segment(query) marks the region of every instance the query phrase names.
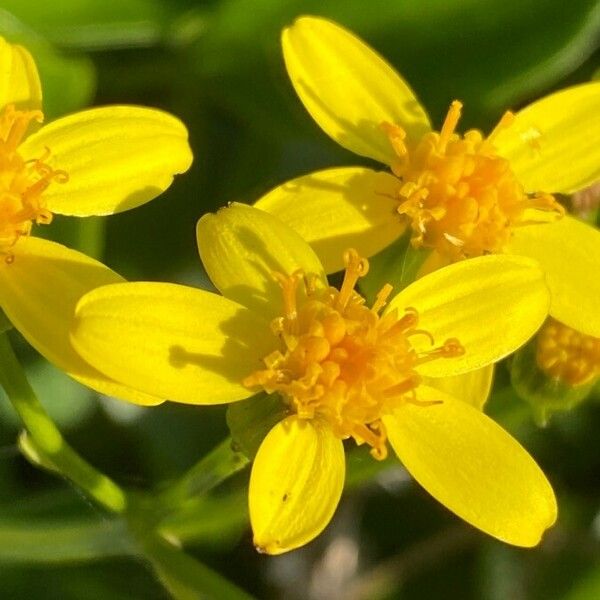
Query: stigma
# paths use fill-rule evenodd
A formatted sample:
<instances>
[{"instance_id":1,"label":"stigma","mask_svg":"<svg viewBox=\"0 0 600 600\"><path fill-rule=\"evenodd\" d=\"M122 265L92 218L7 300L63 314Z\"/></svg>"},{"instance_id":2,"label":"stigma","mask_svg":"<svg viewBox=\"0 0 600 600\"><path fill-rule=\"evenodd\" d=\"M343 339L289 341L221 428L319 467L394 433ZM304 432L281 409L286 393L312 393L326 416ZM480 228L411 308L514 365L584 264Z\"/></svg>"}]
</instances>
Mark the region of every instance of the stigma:
<instances>
[{"instance_id":1,"label":"stigma","mask_svg":"<svg viewBox=\"0 0 600 600\"><path fill-rule=\"evenodd\" d=\"M367 273L370 264L351 248L344 255L346 269L341 288L316 289L313 278L299 271L288 276L274 273L283 297L283 314L271 323L272 334L280 338L280 348L263 359L266 368L253 373L242 381L248 388L259 388L269 393L279 393L292 411L303 419L323 419L328 422L334 434L341 439L353 438L358 444L368 443L373 457L382 461L387 455L386 432L381 418L405 402L420 404L415 392L421 380L417 370L419 365L432 360L455 357L465 353L457 339L449 339L438 347L430 333L418 328L419 316L415 308L407 308L402 316L396 309L381 315L393 288L387 283L377 295L375 302L369 307L363 297L354 289L358 279ZM416 336L425 336L431 342L431 350L417 352L410 341ZM304 294L299 294L299 286L304 286Z\"/></svg>"},{"instance_id":2,"label":"stigma","mask_svg":"<svg viewBox=\"0 0 600 600\"><path fill-rule=\"evenodd\" d=\"M387 123L382 124L397 157L392 166L392 171L401 181L398 193L398 213L408 219L412 227L412 246L434 249L450 261L501 252L510 239L512 229L517 226L554 220L564 215L564 209L552 195L542 192L527 194L511 169L509 161L496 153L493 142L499 132L510 127L514 120L514 115L508 111L485 139L479 130L469 130L463 135L456 134L455 130L461 116L462 104L458 101L453 101L440 131L426 133L414 147L405 144L406 133L401 127Z\"/></svg>"},{"instance_id":3,"label":"stigma","mask_svg":"<svg viewBox=\"0 0 600 600\"><path fill-rule=\"evenodd\" d=\"M37 159L25 160L20 156L18 149L32 121L43 122L43 114L38 110L26 111L16 110L13 105L8 105L0 113L0 256L4 257L5 262L10 263L14 258L11 250L20 239L29 235L34 224L50 224L53 214L46 208L42 194L52 182L65 183L68 179L67 173L61 170L54 170L46 162L50 154L49 149Z\"/></svg>"},{"instance_id":4,"label":"stigma","mask_svg":"<svg viewBox=\"0 0 600 600\"><path fill-rule=\"evenodd\" d=\"M548 376L573 387L589 383L600 376L600 339L579 332L553 319L549 319L539 332L537 341L536 360L539 368Z\"/></svg>"}]
</instances>

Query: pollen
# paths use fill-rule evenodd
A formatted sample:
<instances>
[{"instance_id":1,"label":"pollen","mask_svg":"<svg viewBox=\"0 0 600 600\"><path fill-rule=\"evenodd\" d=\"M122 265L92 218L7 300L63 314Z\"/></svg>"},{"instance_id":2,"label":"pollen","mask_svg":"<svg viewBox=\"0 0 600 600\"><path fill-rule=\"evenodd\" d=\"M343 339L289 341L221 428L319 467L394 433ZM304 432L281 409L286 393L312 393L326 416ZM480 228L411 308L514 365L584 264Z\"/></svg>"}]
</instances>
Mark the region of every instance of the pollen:
<instances>
[{"instance_id":1,"label":"pollen","mask_svg":"<svg viewBox=\"0 0 600 600\"><path fill-rule=\"evenodd\" d=\"M46 162L50 154L49 149L39 158L32 160L24 160L17 150L32 121L42 122L43 116L40 111L19 111L12 105L8 105L0 113L0 254L9 264L14 258L11 250L20 238L30 235L33 224L50 224L53 214L46 208L43 198L43 193L52 182L63 183L69 179L67 173L61 170L53 170Z\"/></svg>"},{"instance_id":2,"label":"pollen","mask_svg":"<svg viewBox=\"0 0 600 600\"><path fill-rule=\"evenodd\" d=\"M387 123L381 124L398 158L392 165L393 172L400 180L398 213L408 218L412 227L412 246L434 249L451 261L502 251L510 238L513 227L557 219L564 214L564 209L552 195L542 192L527 195L513 172L508 160L497 155L493 141L500 131L511 127L515 116L508 111L485 139L479 130L469 130L463 135L456 134L455 130L461 115L462 105L459 101L453 101L440 132L427 132L413 148L405 143L406 133L400 126Z\"/></svg>"},{"instance_id":3,"label":"pollen","mask_svg":"<svg viewBox=\"0 0 600 600\"><path fill-rule=\"evenodd\" d=\"M381 417L405 402L424 404L418 400L415 391L421 381L416 369L423 362L462 355L464 350L457 339L449 339L439 347L428 332L418 328L419 316L415 308L407 308L402 316L395 310L381 314L392 290L388 283L382 288L371 307L367 306L365 299L354 289L358 279L367 273L370 264L351 248L344 255L346 269L341 288L317 289L313 280L300 271L288 276L274 273L283 297L284 314L271 322L272 333L280 338L281 348L264 358L265 369L256 371L242 382L249 388L261 388L268 393L279 393L295 413L302 419L324 418L330 425L334 434L341 439L353 438L358 444L369 444L374 458L381 460L387 456L386 432ZM417 353L411 342L415 336L425 336L431 342L431 350ZM300 286L304 286L304 293L300 294Z\"/></svg>"},{"instance_id":4,"label":"pollen","mask_svg":"<svg viewBox=\"0 0 600 600\"><path fill-rule=\"evenodd\" d=\"M551 378L556 379L571 386L577 386L589 383L600 376L600 339L583 334L553 319L549 319L538 335L536 358L539 368Z\"/></svg>"}]
</instances>

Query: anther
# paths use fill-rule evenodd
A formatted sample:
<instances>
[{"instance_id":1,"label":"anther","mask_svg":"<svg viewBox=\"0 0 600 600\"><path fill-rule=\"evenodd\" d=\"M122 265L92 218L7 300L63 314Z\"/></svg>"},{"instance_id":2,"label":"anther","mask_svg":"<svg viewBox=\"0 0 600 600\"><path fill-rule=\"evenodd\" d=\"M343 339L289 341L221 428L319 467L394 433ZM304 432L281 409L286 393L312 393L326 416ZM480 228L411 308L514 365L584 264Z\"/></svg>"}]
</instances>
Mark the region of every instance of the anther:
<instances>
[{"instance_id":1,"label":"anther","mask_svg":"<svg viewBox=\"0 0 600 600\"><path fill-rule=\"evenodd\" d=\"M272 273L273 277L277 282L281 288L283 298L285 323L292 329L297 318L297 312L296 299L298 283L303 277L303 272L300 269L289 276L286 276L277 272Z\"/></svg>"},{"instance_id":2,"label":"anther","mask_svg":"<svg viewBox=\"0 0 600 600\"><path fill-rule=\"evenodd\" d=\"M514 123L515 117L514 113L510 111L506 111L501 118L494 128L487 137L485 141L492 143L499 133L503 130L507 129Z\"/></svg>"},{"instance_id":3,"label":"anther","mask_svg":"<svg viewBox=\"0 0 600 600\"><path fill-rule=\"evenodd\" d=\"M371 309L373 313L378 313L386 304L387 300L389 296L393 290L393 286L388 283L387 282L377 294L376 299Z\"/></svg>"},{"instance_id":4,"label":"anther","mask_svg":"<svg viewBox=\"0 0 600 600\"><path fill-rule=\"evenodd\" d=\"M397 327L403 331L407 331L415 327L418 323L419 318L419 314L417 310L413 307L406 307L405 310L405 315L401 318L400 318L396 324Z\"/></svg>"},{"instance_id":5,"label":"anther","mask_svg":"<svg viewBox=\"0 0 600 600\"><path fill-rule=\"evenodd\" d=\"M369 267L368 259L361 257L355 249L350 248L344 252L343 258L346 268L342 285L340 289L336 303L336 307L339 311L345 309L359 278L367 274Z\"/></svg>"},{"instance_id":6,"label":"anther","mask_svg":"<svg viewBox=\"0 0 600 600\"><path fill-rule=\"evenodd\" d=\"M332 287L324 289L308 283L310 277L297 272L291 276L274 274L283 295L283 314L272 321L271 327L278 340L278 349L263 359L264 367L243 379L243 384L251 388L261 388L268 393L279 393L291 411L302 419L320 418L327 421L334 435L340 439L353 438L357 444L369 444L373 458L381 460L387 455L387 437L381 418L405 402L418 402L416 390L422 380L415 369L420 363L457 354L463 348L457 341L450 339L440 348L433 348L430 352L418 353L412 345L411 336L425 335L433 346L433 337L424 330L416 329L419 319L418 311L411 306L400 319L396 308L380 316L392 290L389 284L382 286L371 308L354 288L358 278L368 272L368 262L351 248L344 255L346 271L340 291ZM297 286L302 277L310 293L296 297Z\"/></svg>"},{"instance_id":7,"label":"anther","mask_svg":"<svg viewBox=\"0 0 600 600\"><path fill-rule=\"evenodd\" d=\"M461 116L462 104L459 100L454 100L451 105L439 135L437 146L439 152L444 153L452 135L454 132Z\"/></svg>"},{"instance_id":8,"label":"anther","mask_svg":"<svg viewBox=\"0 0 600 600\"><path fill-rule=\"evenodd\" d=\"M444 344L441 349L443 354L441 355L445 358L451 358L461 356L465 354L465 350L459 340L455 338L450 338L444 342Z\"/></svg>"},{"instance_id":9,"label":"anther","mask_svg":"<svg viewBox=\"0 0 600 600\"><path fill-rule=\"evenodd\" d=\"M392 146L392 147L399 158L403 158L409 153L405 142L406 134L405 130L401 127L387 122L383 122L380 127L388 137Z\"/></svg>"}]
</instances>

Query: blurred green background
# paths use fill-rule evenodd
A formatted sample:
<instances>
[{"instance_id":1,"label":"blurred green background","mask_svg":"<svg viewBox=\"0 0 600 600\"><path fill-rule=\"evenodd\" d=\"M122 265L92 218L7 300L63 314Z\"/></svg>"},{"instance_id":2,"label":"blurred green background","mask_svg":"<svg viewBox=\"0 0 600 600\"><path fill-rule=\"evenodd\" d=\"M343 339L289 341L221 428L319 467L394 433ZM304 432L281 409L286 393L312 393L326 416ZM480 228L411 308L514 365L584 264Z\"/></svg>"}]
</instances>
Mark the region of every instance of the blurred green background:
<instances>
[{"instance_id":1,"label":"blurred green background","mask_svg":"<svg viewBox=\"0 0 600 600\"><path fill-rule=\"evenodd\" d=\"M489 130L506 108L516 108L555 89L591 79L599 65L600 4L592 0L346 0L51 0L3 0L0 9L0 35L27 45L36 58L43 82L47 120L89 105L132 103L161 107L179 116L188 126L196 160L190 172L178 178L169 191L144 207L105 219L54 219L50 236L96 256L129 279L162 280L208 287L195 246L195 220L231 200L251 202L285 179L328 166L357 163L358 158L342 150L317 128L296 98L285 73L279 45L280 29L299 14L323 14L350 28L382 53L408 80L437 124L455 97L465 102L462 126ZM351 469L357 483L348 490L330 527L314 542L296 552L272 559L255 553L247 525L243 472L212 496L186 522L181 535L190 553L256 597L296 599L446 598L595 600L600 597L600 412L597 394L573 411L556 415L545 430L536 428L529 409L511 390L505 368L500 366L488 411L517 436L541 464L558 493L560 520L537 549L526 552L503 545L468 527L427 496L399 467L390 466L372 477L362 476L371 463L357 459ZM167 593L121 529L66 483L29 465L16 448L19 422L0 391L0 594L1 598L88 599L167 598ZM224 408L166 405L146 410L94 394L78 385L39 358L15 335L19 351L42 401L76 450L123 485L144 490L163 488L228 434Z\"/></svg>"}]
</instances>

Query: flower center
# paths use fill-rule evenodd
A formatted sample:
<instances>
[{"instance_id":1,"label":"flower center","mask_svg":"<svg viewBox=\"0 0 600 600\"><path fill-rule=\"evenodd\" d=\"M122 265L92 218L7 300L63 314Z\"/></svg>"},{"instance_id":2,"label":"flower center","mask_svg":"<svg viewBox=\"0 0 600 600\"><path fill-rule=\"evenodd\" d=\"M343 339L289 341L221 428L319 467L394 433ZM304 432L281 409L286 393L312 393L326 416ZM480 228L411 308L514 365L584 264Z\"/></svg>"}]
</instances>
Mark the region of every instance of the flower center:
<instances>
[{"instance_id":1,"label":"flower center","mask_svg":"<svg viewBox=\"0 0 600 600\"><path fill-rule=\"evenodd\" d=\"M49 224L52 219L52 214L44 205L42 194L52 181L63 183L69 179L66 172L51 169L45 162L50 154L49 149L38 159L25 161L18 153L18 148L31 121L35 120L41 122L44 118L40 111L20 111L15 109L13 105L8 105L0 113L0 254L9 263L14 259L11 249L21 237L29 235L33 224Z\"/></svg>"},{"instance_id":2,"label":"flower center","mask_svg":"<svg viewBox=\"0 0 600 600\"><path fill-rule=\"evenodd\" d=\"M413 226L412 244L417 247L423 246L434 249L452 261L501 251L510 238L512 227L551 220L562 215L565 211L552 195L544 193L526 194L506 159L497 155L493 143L498 133L512 124L515 115L507 111L487 139L478 130L469 130L462 136L454 132L461 115L462 103L453 101L441 130L426 133L414 148L409 149L405 143L406 133L401 127L387 123L382 124L398 157L391 170L401 179L398 213L407 216Z\"/></svg>"},{"instance_id":3,"label":"flower center","mask_svg":"<svg viewBox=\"0 0 600 600\"><path fill-rule=\"evenodd\" d=\"M346 271L341 289L317 290L313 279L297 272L290 276L274 274L281 287L284 301L284 315L272 321L272 332L281 338L281 348L264 358L266 369L254 372L242 382L250 388L259 387L270 393L279 392L299 418L310 419L318 417L328 420L335 435L342 439L353 437L358 444L367 443L372 447L371 454L379 460L387 456L386 433L381 417L404 402L419 403L414 392L421 380L415 368L424 362L461 355L464 351L457 339L450 339L438 347L434 347L434 340L428 332L418 329L418 312L409 307L401 317L396 310L380 315L393 288L388 283L383 287L372 307L367 307L364 298L353 289L357 280L368 272L368 261L359 256L354 249L345 252ZM410 339L418 334L431 339L432 349L426 352L416 352ZM299 303L297 291L301 281L306 289L305 299Z\"/></svg>"},{"instance_id":4,"label":"flower center","mask_svg":"<svg viewBox=\"0 0 600 600\"><path fill-rule=\"evenodd\" d=\"M590 382L600 375L600 339L583 334L551 318L543 327L538 335L536 358L538 366L549 376L573 386L583 385Z\"/></svg>"}]
</instances>

